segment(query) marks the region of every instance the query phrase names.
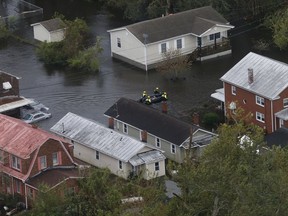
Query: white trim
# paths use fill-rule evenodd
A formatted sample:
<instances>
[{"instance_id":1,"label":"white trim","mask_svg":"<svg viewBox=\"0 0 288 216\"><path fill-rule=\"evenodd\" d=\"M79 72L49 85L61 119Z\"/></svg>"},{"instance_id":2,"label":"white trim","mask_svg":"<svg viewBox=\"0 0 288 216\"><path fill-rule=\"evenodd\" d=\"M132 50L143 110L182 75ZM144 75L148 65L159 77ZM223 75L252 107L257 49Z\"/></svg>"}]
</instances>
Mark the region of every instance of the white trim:
<instances>
[{"instance_id":1,"label":"white trim","mask_svg":"<svg viewBox=\"0 0 288 216\"><path fill-rule=\"evenodd\" d=\"M255 98L256 104L262 107L266 106L265 105L265 98L257 95L255 95ZM259 99L259 103L258 100L257 99Z\"/></svg>"},{"instance_id":2,"label":"white trim","mask_svg":"<svg viewBox=\"0 0 288 216\"><path fill-rule=\"evenodd\" d=\"M260 122L265 123L265 115L263 113L256 111L256 120Z\"/></svg>"}]
</instances>

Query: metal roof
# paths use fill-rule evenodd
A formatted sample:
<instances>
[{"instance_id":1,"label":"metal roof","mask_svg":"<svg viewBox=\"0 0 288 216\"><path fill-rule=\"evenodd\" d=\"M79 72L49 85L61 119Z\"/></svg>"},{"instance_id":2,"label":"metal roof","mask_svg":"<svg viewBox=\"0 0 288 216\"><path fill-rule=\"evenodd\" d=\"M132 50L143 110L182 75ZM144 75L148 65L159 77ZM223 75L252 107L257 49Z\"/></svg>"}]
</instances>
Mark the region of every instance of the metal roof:
<instances>
[{"instance_id":1,"label":"metal roof","mask_svg":"<svg viewBox=\"0 0 288 216\"><path fill-rule=\"evenodd\" d=\"M145 153L140 153L131 158L129 161L133 166L137 166L143 164L149 164L165 160L166 158L160 151L156 150L151 150L153 151L143 152Z\"/></svg>"},{"instance_id":2,"label":"metal roof","mask_svg":"<svg viewBox=\"0 0 288 216\"><path fill-rule=\"evenodd\" d=\"M276 113L275 112L275 116L285 121L287 121L288 119L288 108L287 108L285 109L284 109Z\"/></svg>"},{"instance_id":3,"label":"metal roof","mask_svg":"<svg viewBox=\"0 0 288 216\"><path fill-rule=\"evenodd\" d=\"M27 105L33 102L29 99L22 97L20 97L20 100L15 101L1 105L0 106L0 113L1 113L11 110Z\"/></svg>"},{"instance_id":4,"label":"metal roof","mask_svg":"<svg viewBox=\"0 0 288 216\"><path fill-rule=\"evenodd\" d=\"M126 162L134 156L141 150L148 147L145 144L137 140L127 136L128 135L121 134L102 125L94 121L77 115L69 112L53 126L50 130L64 137L72 140L80 144L81 144L117 159Z\"/></svg>"},{"instance_id":5,"label":"metal roof","mask_svg":"<svg viewBox=\"0 0 288 216\"><path fill-rule=\"evenodd\" d=\"M220 80L224 82L228 83L241 88L258 95L272 100L277 99L280 93L288 87L288 65L282 62L280 62L264 56L250 52L243 58L224 75ZM253 82L249 85L248 78L248 69L253 69Z\"/></svg>"},{"instance_id":6,"label":"metal roof","mask_svg":"<svg viewBox=\"0 0 288 216\"><path fill-rule=\"evenodd\" d=\"M140 41L147 44L152 43L170 38L177 37L188 34L193 34L199 36L204 33L208 30L217 25L225 26L228 28L233 28L233 26L229 25L227 20L215 10L210 6L203 7L185 11L174 14L137 23L120 28L108 31L111 32L126 28L130 32ZM143 35L147 35L146 42Z\"/></svg>"},{"instance_id":7,"label":"metal roof","mask_svg":"<svg viewBox=\"0 0 288 216\"><path fill-rule=\"evenodd\" d=\"M0 149L16 156L24 159L29 158L30 154L43 144L49 139L59 140L64 141L59 137L55 135L43 130L39 128L35 128L31 125L24 122L18 119L14 118L1 114L0 115Z\"/></svg>"}]
</instances>

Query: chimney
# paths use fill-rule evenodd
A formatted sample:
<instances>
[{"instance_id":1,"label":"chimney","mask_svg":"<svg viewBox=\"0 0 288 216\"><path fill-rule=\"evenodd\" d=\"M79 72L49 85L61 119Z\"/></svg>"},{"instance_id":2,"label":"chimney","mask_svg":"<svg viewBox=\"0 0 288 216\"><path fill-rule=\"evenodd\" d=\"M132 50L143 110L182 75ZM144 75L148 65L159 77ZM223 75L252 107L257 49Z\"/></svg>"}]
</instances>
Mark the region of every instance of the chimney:
<instances>
[{"instance_id":1,"label":"chimney","mask_svg":"<svg viewBox=\"0 0 288 216\"><path fill-rule=\"evenodd\" d=\"M112 117L109 118L109 122L108 125L109 123L108 127L112 129L114 129L114 118Z\"/></svg>"},{"instance_id":2,"label":"chimney","mask_svg":"<svg viewBox=\"0 0 288 216\"><path fill-rule=\"evenodd\" d=\"M168 112L168 108L167 103L166 101L162 101L162 113L167 113Z\"/></svg>"},{"instance_id":3,"label":"chimney","mask_svg":"<svg viewBox=\"0 0 288 216\"><path fill-rule=\"evenodd\" d=\"M192 123L198 126L199 126L200 121L200 117L198 113L194 112L192 118Z\"/></svg>"},{"instance_id":4,"label":"chimney","mask_svg":"<svg viewBox=\"0 0 288 216\"><path fill-rule=\"evenodd\" d=\"M147 142L147 131L143 130L142 132L141 130L141 141L143 142Z\"/></svg>"},{"instance_id":5,"label":"chimney","mask_svg":"<svg viewBox=\"0 0 288 216\"><path fill-rule=\"evenodd\" d=\"M252 68L248 68L248 83L251 84L252 84L254 80L253 69Z\"/></svg>"}]
</instances>

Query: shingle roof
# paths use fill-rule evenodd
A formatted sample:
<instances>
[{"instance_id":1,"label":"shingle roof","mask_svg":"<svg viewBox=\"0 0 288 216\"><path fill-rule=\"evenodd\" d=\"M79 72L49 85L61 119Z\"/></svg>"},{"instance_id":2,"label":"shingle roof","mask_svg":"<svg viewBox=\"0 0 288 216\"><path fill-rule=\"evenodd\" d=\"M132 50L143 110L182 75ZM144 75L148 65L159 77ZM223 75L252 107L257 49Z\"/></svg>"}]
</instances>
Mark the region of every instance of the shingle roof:
<instances>
[{"instance_id":1,"label":"shingle roof","mask_svg":"<svg viewBox=\"0 0 288 216\"><path fill-rule=\"evenodd\" d=\"M163 113L144 104L125 98L120 98L116 103L107 110L104 114L111 117L140 129L145 130L150 133L158 137L180 146L190 135L191 126L194 131L199 128L197 126L188 124L169 115Z\"/></svg>"},{"instance_id":2,"label":"shingle roof","mask_svg":"<svg viewBox=\"0 0 288 216\"><path fill-rule=\"evenodd\" d=\"M30 185L37 188L41 185L43 185L43 183L51 188L64 181L70 178L81 178L81 176L78 169L76 168L56 168L52 169L49 169L39 173L39 174L29 179L27 182Z\"/></svg>"},{"instance_id":3,"label":"shingle roof","mask_svg":"<svg viewBox=\"0 0 288 216\"><path fill-rule=\"evenodd\" d=\"M122 134L103 126L98 123L93 121L69 112L53 126L50 130L62 136L93 149L97 150L102 153L108 155L112 157L126 162L144 148L145 148L145 144L137 140Z\"/></svg>"},{"instance_id":4,"label":"shingle roof","mask_svg":"<svg viewBox=\"0 0 288 216\"><path fill-rule=\"evenodd\" d=\"M43 130L39 128L33 128L32 125L26 123L18 119L13 118L2 114L0 114L0 149L16 156L24 159L29 157L31 153L43 144L49 139L59 140L64 141L64 140L55 135Z\"/></svg>"},{"instance_id":5,"label":"shingle roof","mask_svg":"<svg viewBox=\"0 0 288 216\"><path fill-rule=\"evenodd\" d=\"M222 81L236 86L258 95L272 100L277 98L280 93L288 87L288 65L282 62L277 61L270 58L266 57L250 52L243 58L234 66L223 76L221 78ZM248 78L248 68L253 69L254 79L253 83L249 85Z\"/></svg>"},{"instance_id":6,"label":"shingle roof","mask_svg":"<svg viewBox=\"0 0 288 216\"><path fill-rule=\"evenodd\" d=\"M163 17L153 19L141 22L126 26L127 30L131 32L138 40L144 43L144 39L143 34L149 35L146 41L147 44L152 43L170 38L176 37L180 35L191 34L197 35L199 36L217 24L226 25L231 28L234 26L228 25L228 21L215 10L211 6L207 6L203 7L182 12L181 12Z\"/></svg>"},{"instance_id":7,"label":"shingle roof","mask_svg":"<svg viewBox=\"0 0 288 216\"><path fill-rule=\"evenodd\" d=\"M288 128L281 127L283 128L280 128L274 132L265 136L265 141L266 141L268 146L270 147L274 146L273 145L282 147L283 148L288 146Z\"/></svg>"},{"instance_id":8,"label":"shingle roof","mask_svg":"<svg viewBox=\"0 0 288 216\"><path fill-rule=\"evenodd\" d=\"M63 29L65 27L65 23L59 18L55 18L53 19L52 19L40 22L38 23L41 25L45 28L50 32L55 31L61 29ZM36 23L32 25L38 24Z\"/></svg>"}]
</instances>

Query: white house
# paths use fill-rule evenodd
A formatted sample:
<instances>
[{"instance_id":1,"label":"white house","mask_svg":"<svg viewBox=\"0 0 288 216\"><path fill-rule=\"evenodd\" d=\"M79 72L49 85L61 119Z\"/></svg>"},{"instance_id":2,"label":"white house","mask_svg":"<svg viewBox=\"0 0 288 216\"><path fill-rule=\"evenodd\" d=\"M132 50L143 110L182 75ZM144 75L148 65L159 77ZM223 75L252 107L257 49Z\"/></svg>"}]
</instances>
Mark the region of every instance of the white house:
<instances>
[{"instance_id":1,"label":"white house","mask_svg":"<svg viewBox=\"0 0 288 216\"><path fill-rule=\"evenodd\" d=\"M72 113L67 113L64 117L55 124L50 130L55 133L71 141L74 146L74 157L100 168L107 168L114 174L126 179L130 176L137 175L141 175L143 178L148 180L157 177L165 175L165 157L162 152L152 147L148 146L144 143L103 126L98 123Z\"/></svg>"},{"instance_id":2,"label":"white house","mask_svg":"<svg viewBox=\"0 0 288 216\"><path fill-rule=\"evenodd\" d=\"M197 57L201 57L201 60L231 53L231 49L227 31L235 27L227 23L229 22L210 6L207 6L166 16L141 22L107 31L110 33L111 52L111 56L143 69L146 70L156 67L157 64L163 60L163 54L169 50L173 50L180 49L182 54L185 55L191 54L197 49Z\"/></svg>"},{"instance_id":3,"label":"white house","mask_svg":"<svg viewBox=\"0 0 288 216\"><path fill-rule=\"evenodd\" d=\"M58 42L64 39L65 35L65 23L59 18L56 18L52 19L36 23L30 25L33 27L34 39L44 42Z\"/></svg>"}]
</instances>

